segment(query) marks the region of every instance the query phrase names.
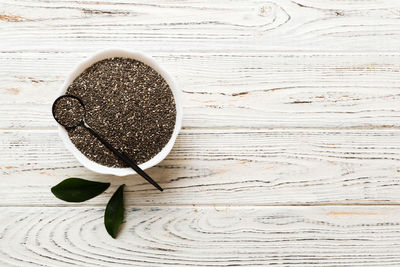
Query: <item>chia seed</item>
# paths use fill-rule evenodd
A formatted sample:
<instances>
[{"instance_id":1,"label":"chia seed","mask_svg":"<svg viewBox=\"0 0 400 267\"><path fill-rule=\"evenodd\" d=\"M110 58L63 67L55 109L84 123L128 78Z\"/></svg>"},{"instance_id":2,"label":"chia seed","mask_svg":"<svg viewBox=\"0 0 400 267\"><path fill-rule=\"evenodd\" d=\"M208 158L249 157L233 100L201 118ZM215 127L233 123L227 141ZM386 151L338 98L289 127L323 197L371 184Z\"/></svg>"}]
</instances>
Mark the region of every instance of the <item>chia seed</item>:
<instances>
[{"instance_id":1,"label":"chia seed","mask_svg":"<svg viewBox=\"0 0 400 267\"><path fill-rule=\"evenodd\" d=\"M65 93L77 96L83 101L86 110L85 119L87 124L91 127L116 148L124 152L139 164L148 161L161 151L171 138L176 120L176 110L175 103L171 89L163 77L150 67L139 61L126 58L116 57L99 61L87 69L72 82ZM67 129L71 141L86 157L102 165L113 167L127 167L124 162L117 157L83 127L79 126L72 129Z\"/></svg>"},{"instance_id":2,"label":"chia seed","mask_svg":"<svg viewBox=\"0 0 400 267\"><path fill-rule=\"evenodd\" d=\"M85 109L77 99L69 97L61 97L55 102L54 111L54 116L57 121L62 125L66 127L74 127L78 125L83 120L84 116Z\"/></svg>"}]
</instances>

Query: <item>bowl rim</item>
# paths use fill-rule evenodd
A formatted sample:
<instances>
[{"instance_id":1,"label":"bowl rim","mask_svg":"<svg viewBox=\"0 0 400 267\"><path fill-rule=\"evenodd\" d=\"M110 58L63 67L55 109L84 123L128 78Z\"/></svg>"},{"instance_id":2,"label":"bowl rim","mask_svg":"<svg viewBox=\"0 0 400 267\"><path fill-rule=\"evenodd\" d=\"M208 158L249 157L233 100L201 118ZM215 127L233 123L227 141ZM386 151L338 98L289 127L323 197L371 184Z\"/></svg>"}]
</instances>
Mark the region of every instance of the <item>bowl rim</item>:
<instances>
[{"instance_id":1,"label":"bowl rim","mask_svg":"<svg viewBox=\"0 0 400 267\"><path fill-rule=\"evenodd\" d=\"M154 166L162 161L170 152L175 142L181 128L182 122L182 93L178 88L172 76L158 63L150 56L141 51L133 51L117 48L107 49L101 50L84 59L77 64L67 76L59 91L59 96L65 94L68 87L84 70L101 60L114 57L118 57L131 58L140 61L149 66L159 73L165 80L168 84L173 94L176 108L176 119L174 129L170 139L166 145L162 149L159 153L149 160L139 165L140 168L144 170ZM119 176L124 176L133 174L137 174L132 168L118 168L108 167L95 162L86 157L82 152L77 149L70 139L67 132L64 127L58 124L58 133L65 146L83 166L92 171L103 174L109 174Z\"/></svg>"}]
</instances>

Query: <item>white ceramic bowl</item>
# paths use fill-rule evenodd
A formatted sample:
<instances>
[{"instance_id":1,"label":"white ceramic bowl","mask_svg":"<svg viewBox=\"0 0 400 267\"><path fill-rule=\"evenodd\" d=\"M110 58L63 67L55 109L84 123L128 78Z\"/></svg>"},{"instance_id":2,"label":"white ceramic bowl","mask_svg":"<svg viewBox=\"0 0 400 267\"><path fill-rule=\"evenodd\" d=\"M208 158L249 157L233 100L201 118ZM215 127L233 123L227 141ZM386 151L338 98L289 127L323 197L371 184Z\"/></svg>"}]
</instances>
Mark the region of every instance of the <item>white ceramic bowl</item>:
<instances>
[{"instance_id":1,"label":"white ceramic bowl","mask_svg":"<svg viewBox=\"0 0 400 267\"><path fill-rule=\"evenodd\" d=\"M106 49L98 52L79 63L68 76L63 85L60 91L60 95L64 95L68 87L83 71L95 63L101 60L113 57L118 57L131 58L140 61L149 66L159 73L169 85L174 97L176 106L176 120L174 129L171 138L164 148L154 157L148 161L139 165L144 170L157 164L165 158L171 150L174 144L181 127L182 121L182 113L181 92L177 87L172 77L151 57L141 52L124 50L122 49ZM76 158L79 162L87 168L95 172L105 174L110 174L119 176L123 176L137 173L132 168L113 168L101 165L89 159L77 149L70 139L67 132L63 127L59 125L58 130L60 136L65 146Z\"/></svg>"}]
</instances>

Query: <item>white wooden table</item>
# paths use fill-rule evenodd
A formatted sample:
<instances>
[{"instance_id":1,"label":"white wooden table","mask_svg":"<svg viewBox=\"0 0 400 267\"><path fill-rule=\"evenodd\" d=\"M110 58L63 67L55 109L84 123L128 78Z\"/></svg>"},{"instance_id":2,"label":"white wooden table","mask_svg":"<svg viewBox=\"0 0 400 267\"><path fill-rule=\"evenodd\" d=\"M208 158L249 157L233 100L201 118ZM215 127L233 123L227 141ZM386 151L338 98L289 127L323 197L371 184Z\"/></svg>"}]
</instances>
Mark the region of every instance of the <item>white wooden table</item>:
<instances>
[{"instance_id":1,"label":"white wooden table","mask_svg":"<svg viewBox=\"0 0 400 267\"><path fill-rule=\"evenodd\" d=\"M98 0L60 1L0 0L0 266L264 266L269 265L302 266L400 266L400 0L322 0L164 1ZM169 158L148 171L166 190L160 194L138 176L116 177L95 174L83 168L63 146L57 134L50 108L66 75L78 61L99 49L118 47L145 51L161 62L176 79L184 93L184 127ZM113 183L106 193L82 204L70 204L57 199L50 193L50 187L69 176ZM122 182L126 184L126 221L118 238L114 240L106 232L103 225L104 208L110 196Z\"/></svg>"}]
</instances>

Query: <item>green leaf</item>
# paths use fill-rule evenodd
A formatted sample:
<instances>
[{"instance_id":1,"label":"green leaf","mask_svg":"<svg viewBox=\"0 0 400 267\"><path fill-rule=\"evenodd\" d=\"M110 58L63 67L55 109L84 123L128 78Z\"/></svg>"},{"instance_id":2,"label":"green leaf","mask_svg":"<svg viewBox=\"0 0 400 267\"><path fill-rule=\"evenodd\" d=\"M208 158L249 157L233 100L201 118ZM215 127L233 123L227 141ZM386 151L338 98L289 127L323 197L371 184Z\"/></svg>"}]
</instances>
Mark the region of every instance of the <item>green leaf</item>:
<instances>
[{"instance_id":1,"label":"green leaf","mask_svg":"<svg viewBox=\"0 0 400 267\"><path fill-rule=\"evenodd\" d=\"M79 178L68 178L51 188L51 192L58 198L65 201L70 202L82 202L90 199L100 194L106 190L110 185L110 183L106 183L90 181Z\"/></svg>"},{"instance_id":2,"label":"green leaf","mask_svg":"<svg viewBox=\"0 0 400 267\"><path fill-rule=\"evenodd\" d=\"M119 228L123 221L124 217L124 212L123 193L123 189L125 185L123 183L117 190L113 195L109 201L106 208L104 218L104 224L107 231L113 238L116 238Z\"/></svg>"}]
</instances>

